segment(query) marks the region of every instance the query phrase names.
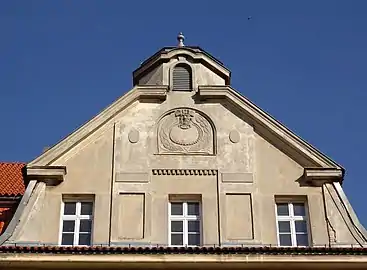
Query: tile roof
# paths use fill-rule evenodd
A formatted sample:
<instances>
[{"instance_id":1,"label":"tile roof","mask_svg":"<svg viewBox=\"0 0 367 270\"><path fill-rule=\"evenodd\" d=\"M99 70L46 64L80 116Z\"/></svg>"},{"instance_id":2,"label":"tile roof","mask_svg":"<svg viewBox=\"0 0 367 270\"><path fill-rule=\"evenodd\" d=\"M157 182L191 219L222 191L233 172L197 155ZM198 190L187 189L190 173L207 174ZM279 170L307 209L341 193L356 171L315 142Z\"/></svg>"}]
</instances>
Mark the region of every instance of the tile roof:
<instances>
[{"instance_id":1,"label":"tile roof","mask_svg":"<svg viewBox=\"0 0 367 270\"><path fill-rule=\"evenodd\" d=\"M211 254L215 255L232 254L243 254L284 255L356 255L367 256L367 248L352 247L348 248L318 247L272 247L268 246L260 247L123 247L101 246L91 246L87 247L83 246L77 247L79 246L29 246L5 245L0 247L0 253L37 253L60 254Z\"/></svg>"},{"instance_id":2,"label":"tile roof","mask_svg":"<svg viewBox=\"0 0 367 270\"><path fill-rule=\"evenodd\" d=\"M24 179L23 180L22 168L26 165L25 163L15 162L0 162L0 196L14 196L23 195L25 190Z\"/></svg>"}]
</instances>

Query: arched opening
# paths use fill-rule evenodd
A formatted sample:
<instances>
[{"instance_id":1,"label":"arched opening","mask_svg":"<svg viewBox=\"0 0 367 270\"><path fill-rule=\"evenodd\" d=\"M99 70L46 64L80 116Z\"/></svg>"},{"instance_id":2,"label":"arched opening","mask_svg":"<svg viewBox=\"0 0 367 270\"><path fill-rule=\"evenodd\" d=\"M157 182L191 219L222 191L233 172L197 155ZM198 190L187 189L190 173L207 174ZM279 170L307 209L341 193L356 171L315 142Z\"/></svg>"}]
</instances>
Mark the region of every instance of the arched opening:
<instances>
[{"instance_id":1,"label":"arched opening","mask_svg":"<svg viewBox=\"0 0 367 270\"><path fill-rule=\"evenodd\" d=\"M186 64L177 64L173 69L173 76L172 80L173 88L174 91L191 91L192 89L192 72L190 66Z\"/></svg>"}]
</instances>

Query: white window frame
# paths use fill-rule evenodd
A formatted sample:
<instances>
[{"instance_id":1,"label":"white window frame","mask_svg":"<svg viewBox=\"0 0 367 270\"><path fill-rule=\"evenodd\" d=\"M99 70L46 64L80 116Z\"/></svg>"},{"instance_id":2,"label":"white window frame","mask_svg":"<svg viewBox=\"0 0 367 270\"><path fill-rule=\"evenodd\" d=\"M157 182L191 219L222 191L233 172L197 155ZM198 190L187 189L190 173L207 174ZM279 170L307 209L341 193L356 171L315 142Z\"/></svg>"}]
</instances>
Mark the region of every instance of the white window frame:
<instances>
[{"instance_id":1,"label":"white window frame","mask_svg":"<svg viewBox=\"0 0 367 270\"><path fill-rule=\"evenodd\" d=\"M276 224L277 234L277 238L278 246L286 247L280 244L280 235L278 221L288 221L290 224L291 246L294 247L305 247L307 246L303 246L297 245L297 234L306 234L304 233L296 233L295 224L296 221L306 221L307 235L308 242L308 246L310 246L310 232L308 216L308 210L307 205L305 202L301 201L277 201L275 204ZM288 205L288 209L289 215L287 216L279 216L277 210L277 205L280 204L286 204ZM295 216L294 213L294 204L303 204L305 212L305 216Z\"/></svg>"},{"instance_id":2,"label":"white window frame","mask_svg":"<svg viewBox=\"0 0 367 270\"><path fill-rule=\"evenodd\" d=\"M192 200L175 200L169 202L168 207L169 218L168 219L168 232L169 246L174 247L181 247L183 246L188 247L192 247L201 246L202 244L202 222L201 218L202 216L201 205L200 201ZM172 245L171 240L171 221L183 221L183 245ZM195 220L199 221L199 223L200 229L198 235L199 233L199 245L189 245L188 242L188 234L189 236L188 227L188 221L193 221L191 220ZM171 212L171 204L174 203L182 203L183 207L183 215L172 215ZM199 214L197 215L188 215L188 203L195 203L199 205ZM190 234L194 234L191 231Z\"/></svg>"},{"instance_id":3,"label":"white window frame","mask_svg":"<svg viewBox=\"0 0 367 270\"><path fill-rule=\"evenodd\" d=\"M80 221L81 220L91 220L91 224L90 239L91 237L90 245L92 245L93 241L93 222L94 208L94 204L93 200L80 200L82 199L75 200L71 199L69 200L63 200L61 204L60 226L59 241L59 245L62 246L89 246L87 245L80 245L79 243ZM62 245L63 225L63 221L75 221L74 228L74 232L73 245ZM76 205L75 215L64 215L65 203L75 203ZM81 215L81 203L91 203L92 205L92 214L90 215Z\"/></svg>"}]
</instances>

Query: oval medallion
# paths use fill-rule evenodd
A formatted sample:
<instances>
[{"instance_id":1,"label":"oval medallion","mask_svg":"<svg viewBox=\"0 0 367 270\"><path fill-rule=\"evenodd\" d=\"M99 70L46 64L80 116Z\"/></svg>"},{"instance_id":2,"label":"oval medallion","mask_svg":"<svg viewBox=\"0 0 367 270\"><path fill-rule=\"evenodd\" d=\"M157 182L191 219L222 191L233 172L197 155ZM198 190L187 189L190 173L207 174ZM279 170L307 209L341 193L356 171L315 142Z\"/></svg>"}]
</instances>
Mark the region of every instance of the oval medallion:
<instances>
[{"instance_id":1,"label":"oval medallion","mask_svg":"<svg viewBox=\"0 0 367 270\"><path fill-rule=\"evenodd\" d=\"M232 130L229 134L229 138L232 143L238 143L240 140L240 135L238 131L234 130Z\"/></svg>"},{"instance_id":2,"label":"oval medallion","mask_svg":"<svg viewBox=\"0 0 367 270\"><path fill-rule=\"evenodd\" d=\"M185 146L194 144L198 141L199 137L199 132L197 127L193 125L189 127L184 129L178 126L179 125L174 125L170 131L169 136L172 142L173 142L180 145L185 145Z\"/></svg>"},{"instance_id":3,"label":"oval medallion","mask_svg":"<svg viewBox=\"0 0 367 270\"><path fill-rule=\"evenodd\" d=\"M139 131L135 130L137 129L133 129L129 132L128 137L129 141L132 143L137 143L139 139Z\"/></svg>"}]
</instances>

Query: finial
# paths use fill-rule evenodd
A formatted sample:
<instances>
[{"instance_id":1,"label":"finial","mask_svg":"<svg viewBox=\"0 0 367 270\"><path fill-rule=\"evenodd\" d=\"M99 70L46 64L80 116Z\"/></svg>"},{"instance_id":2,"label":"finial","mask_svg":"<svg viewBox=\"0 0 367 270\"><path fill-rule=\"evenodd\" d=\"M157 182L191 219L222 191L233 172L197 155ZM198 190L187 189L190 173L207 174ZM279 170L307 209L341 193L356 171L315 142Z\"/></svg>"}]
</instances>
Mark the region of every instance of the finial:
<instances>
[{"instance_id":1,"label":"finial","mask_svg":"<svg viewBox=\"0 0 367 270\"><path fill-rule=\"evenodd\" d=\"M185 38L182 32L180 32L177 37L178 43L178 47L183 47L184 45L183 41L184 41Z\"/></svg>"}]
</instances>

